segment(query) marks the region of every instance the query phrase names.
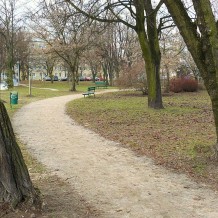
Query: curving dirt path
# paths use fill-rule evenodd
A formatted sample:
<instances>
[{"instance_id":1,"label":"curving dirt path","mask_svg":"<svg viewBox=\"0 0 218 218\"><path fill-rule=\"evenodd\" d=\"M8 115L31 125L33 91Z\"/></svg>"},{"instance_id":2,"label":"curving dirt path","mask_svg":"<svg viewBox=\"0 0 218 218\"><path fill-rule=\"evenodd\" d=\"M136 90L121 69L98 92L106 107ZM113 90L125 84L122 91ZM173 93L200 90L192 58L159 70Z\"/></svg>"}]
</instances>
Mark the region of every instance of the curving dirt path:
<instances>
[{"instance_id":1,"label":"curving dirt path","mask_svg":"<svg viewBox=\"0 0 218 218\"><path fill-rule=\"evenodd\" d=\"M115 142L106 140L95 133L79 126L65 114L65 104L70 101L81 97L81 94L75 95L56 97L32 103L20 109L15 115L13 119L13 124L15 132L22 142L24 142L35 157L54 173L70 183L77 192L86 199L89 204L94 206L102 212L102 217L109 218L170 218L218 218L218 194L202 185L197 184L193 182L185 176L173 173L163 168L154 165L151 160L145 157L137 157L133 152L121 147Z\"/></svg>"}]
</instances>

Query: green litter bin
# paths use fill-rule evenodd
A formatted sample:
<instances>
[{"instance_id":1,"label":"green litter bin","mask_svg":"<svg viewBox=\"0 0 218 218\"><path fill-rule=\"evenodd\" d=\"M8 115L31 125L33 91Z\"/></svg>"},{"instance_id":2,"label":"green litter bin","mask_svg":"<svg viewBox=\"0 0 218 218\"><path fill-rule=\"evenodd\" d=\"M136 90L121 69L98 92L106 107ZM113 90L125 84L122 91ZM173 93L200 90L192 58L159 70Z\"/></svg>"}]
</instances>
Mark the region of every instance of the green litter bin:
<instances>
[{"instance_id":1,"label":"green litter bin","mask_svg":"<svg viewBox=\"0 0 218 218\"><path fill-rule=\"evenodd\" d=\"M10 104L18 104L18 92L14 91L10 93Z\"/></svg>"}]
</instances>

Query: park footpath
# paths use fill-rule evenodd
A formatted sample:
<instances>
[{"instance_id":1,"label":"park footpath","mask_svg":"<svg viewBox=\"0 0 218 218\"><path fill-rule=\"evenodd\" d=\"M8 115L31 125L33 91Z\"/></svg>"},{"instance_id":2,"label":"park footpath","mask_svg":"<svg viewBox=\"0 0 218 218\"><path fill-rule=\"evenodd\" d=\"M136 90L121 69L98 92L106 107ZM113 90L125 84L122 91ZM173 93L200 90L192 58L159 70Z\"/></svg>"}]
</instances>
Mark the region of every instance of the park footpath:
<instances>
[{"instance_id":1,"label":"park footpath","mask_svg":"<svg viewBox=\"0 0 218 218\"><path fill-rule=\"evenodd\" d=\"M95 133L75 123L65 112L65 107L66 103L75 99L81 98L82 94L71 95L51 98L34 102L21 108L14 116L12 122L17 137L26 145L28 149L41 163L45 165L50 172L57 175L64 180L67 180L72 187L92 206L103 212L99 217L110 218L182 218L218 218L218 193L208 188L203 184L198 184L192 181L183 174L177 174L155 165L150 158L137 156L131 151L124 148L115 142L107 140Z\"/></svg>"}]
</instances>

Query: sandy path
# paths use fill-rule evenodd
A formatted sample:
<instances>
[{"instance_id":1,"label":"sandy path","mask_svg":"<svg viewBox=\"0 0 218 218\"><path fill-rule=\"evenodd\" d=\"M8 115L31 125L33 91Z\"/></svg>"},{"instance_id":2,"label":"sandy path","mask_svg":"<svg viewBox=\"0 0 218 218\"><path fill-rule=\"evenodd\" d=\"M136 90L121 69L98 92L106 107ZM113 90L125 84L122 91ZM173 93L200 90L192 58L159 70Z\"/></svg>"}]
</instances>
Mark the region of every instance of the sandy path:
<instances>
[{"instance_id":1,"label":"sandy path","mask_svg":"<svg viewBox=\"0 0 218 218\"><path fill-rule=\"evenodd\" d=\"M133 152L118 146L115 142L109 141L86 129L78 125L65 114L65 104L69 101L81 97L81 94L47 99L32 103L20 109L15 115L13 119L13 123L14 129L19 138L23 141L34 155L53 172L58 174L61 177L68 180L72 185L90 204L103 211L102 217L113 218L131 217L138 218L166 218L170 217L175 218L187 218L191 217L210 218L218 218L218 194L201 185L196 184L185 176L172 173L160 167L154 165L150 159L135 156Z\"/></svg>"}]
</instances>

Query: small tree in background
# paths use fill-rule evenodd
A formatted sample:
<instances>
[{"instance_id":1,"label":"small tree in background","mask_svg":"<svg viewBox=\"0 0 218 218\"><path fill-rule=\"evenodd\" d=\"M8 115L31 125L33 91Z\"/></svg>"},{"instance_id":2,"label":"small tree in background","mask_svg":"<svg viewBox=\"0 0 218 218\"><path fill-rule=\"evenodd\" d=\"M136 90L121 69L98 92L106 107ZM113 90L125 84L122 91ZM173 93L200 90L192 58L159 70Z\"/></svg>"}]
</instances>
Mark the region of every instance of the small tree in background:
<instances>
[{"instance_id":1,"label":"small tree in background","mask_svg":"<svg viewBox=\"0 0 218 218\"><path fill-rule=\"evenodd\" d=\"M116 80L116 85L120 87L129 88L134 88L137 90L141 91L143 95L147 95L148 93L148 87L147 83L146 74L144 71L144 64L142 60L139 62L134 63L130 66L125 66L120 73L120 77Z\"/></svg>"}]
</instances>

